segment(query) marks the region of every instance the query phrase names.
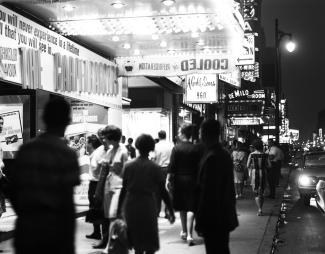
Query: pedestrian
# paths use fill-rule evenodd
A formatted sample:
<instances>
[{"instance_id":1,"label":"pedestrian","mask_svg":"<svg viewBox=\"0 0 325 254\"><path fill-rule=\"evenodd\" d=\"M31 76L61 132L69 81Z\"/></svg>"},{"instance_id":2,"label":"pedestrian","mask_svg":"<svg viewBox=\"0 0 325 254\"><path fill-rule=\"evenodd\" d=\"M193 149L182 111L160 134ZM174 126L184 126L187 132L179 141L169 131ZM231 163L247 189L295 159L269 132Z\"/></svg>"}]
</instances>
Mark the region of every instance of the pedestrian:
<instances>
[{"instance_id":1,"label":"pedestrian","mask_svg":"<svg viewBox=\"0 0 325 254\"><path fill-rule=\"evenodd\" d=\"M110 224L110 222L114 221L117 217L118 200L122 186L122 169L125 163L128 159L128 154L127 150L124 145L120 144L122 134L121 129L116 126L112 125L108 125L103 129L102 134L104 137L104 142L109 148L103 159L103 163L106 165L105 168L108 172L103 174L106 175L104 186L98 186L98 188L103 188L103 190L99 190L103 193L102 197L104 212L104 216L106 223ZM107 247L109 236L110 235L106 234L102 246L96 246L99 248L103 248Z\"/></svg>"},{"instance_id":2,"label":"pedestrian","mask_svg":"<svg viewBox=\"0 0 325 254\"><path fill-rule=\"evenodd\" d=\"M154 150L155 144L153 139L150 135L142 134L137 139L135 145L138 150L140 155L134 160L130 161L125 164L123 179L123 186L119 202L119 212L120 216L125 217L128 229L128 233L130 248L134 248L136 254L154 254L159 248L159 240L157 214L157 209L156 194L159 191L169 211L169 219L170 223L174 223L175 219L174 213L172 207L170 198L165 187L165 179L159 166L148 158L150 151Z\"/></svg>"},{"instance_id":3,"label":"pedestrian","mask_svg":"<svg viewBox=\"0 0 325 254\"><path fill-rule=\"evenodd\" d=\"M269 159L271 163L271 166L268 171L268 181L270 189L270 193L268 197L272 199L276 198L275 197L275 193L276 185L277 187L279 185L279 181L281 174L282 161L284 160L284 155L282 151L278 146L278 144L272 139L268 139L268 144L269 148L267 152L269 156Z\"/></svg>"},{"instance_id":4,"label":"pedestrian","mask_svg":"<svg viewBox=\"0 0 325 254\"><path fill-rule=\"evenodd\" d=\"M88 193L89 207L89 211L90 211L95 208L95 203L94 196L97 185L99 178L99 174L98 161L97 157L99 153L100 150L98 149L101 145L101 143L99 139L96 135L92 135L87 137L87 146L86 150L89 155L89 184ZM92 223L93 225L93 232L90 234L85 236L87 237L85 238L101 240L100 224L94 222L89 212L86 216L86 221Z\"/></svg>"},{"instance_id":5,"label":"pedestrian","mask_svg":"<svg viewBox=\"0 0 325 254\"><path fill-rule=\"evenodd\" d=\"M234 167L234 180L235 184L236 198L241 198L243 194L244 183L245 171L246 171L247 155L241 142L237 142L235 146L231 155L233 161Z\"/></svg>"},{"instance_id":6,"label":"pedestrian","mask_svg":"<svg viewBox=\"0 0 325 254\"><path fill-rule=\"evenodd\" d=\"M172 151L170 161L166 183L166 186L172 194L172 199L173 207L175 210L180 212L180 215L182 230L180 234L181 239L185 240L190 245L194 245L193 234L193 227L196 198L196 181L199 167L200 155L198 147L191 142L192 136L193 138L194 125L190 124L185 124L180 128L179 137L180 142L176 144Z\"/></svg>"},{"instance_id":7,"label":"pedestrian","mask_svg":"<svg viewBox=\"0 0 325 254\"><path fill-rule=\"evenodd\" d=\"M215 253L225 254L230 253L229 248L229 234L238 226L238 222L236 210L236 202L234 185L233 164L229 153L223 149L219 142L220 130L220 125L218 121L213 119L207 119L201 124L200 133L202 142L205 147L205 151L200 163L200 169L198 179L199 188L198 193L198 202L196 214L196 231L204 237L206 252L208 254L217 254Z\"/></svg>"},{"instance_id":8,"label":"pedestrian","mask_svg":"<svg viewBox=\"0 0 325 254\"><path fill-rule=\"evenodd\" d=\"M160 167L164 177L166 180L167 174L167 172L170 161L171 152L174 146L174 144L173 143L166 140L166 131L162 130L158 132L159 143L158 141L155 146L154 155L153 161L157 163ZM157 216L168 218L168 209L161 209L162 197L157 193L158 212ZM164 216L161 212L161 210L162 210L166 211L165 212Z\"/></svg>"},{"instance_id":9,"label":"pedestrian","mask_svg":"<svg viewBox=\"0 0 325 254\"><path fill-rule=\"evenodd\" d=\"M129 143L126 146L126 147L128 151L129 158L132 159L136 157L136 153L135 149L132 144L133 144L133 140L132 138L128 138L127 142Z\"/></svg>"},{"instance_id":10,"label":"pedestrian","mask_svg":"<svg viewBox=\"0 0 325 254\"><path fill-rule=\"evenodd\" d=\"M252 145L253 145L254 150L249 156L247 162L247 168L251 168L251 183L255 198L256 206L257 204L258 211L257 215L262 217L263 213L262 212L264 200L264 194L266 179L266 171L268 166L270 166L269 160L267 154L263 152L263 142L259 139L254 141Z\"/></svg>"},{"instance_id":11,"label":"pedestrian","mask_svg":"<svg viewBox=\"0 0 325 254\"><path fill-rule=\"evenodd\" d=\"M127 138L123 135L122 134L120 141L121 139L121 144L123 144L124 146L126 139Z\"/></svg>"},{"instance_id":12,"label":"pedestrian","mask_svg":"<svg viewBox=\"0 0 325 254\"><path fill-rule=\"evenodd\" d=\"M93 244L93 248L104 248L106 244L105 240L108 238L109 230L109 223L105 220L103 212L103 198L99 199L98 194L95 198L97 189L104 190L104 184L106 179L106 175L104 176L101 169L105 166L103 162L106 154L109 148L108 144L104 143L103 129L105 128L100 128L97 132L98 138L101 144L94 152L92 157L90 161L90 166L93 174L92 185L89 189L91 192L93 204L93 208L89 210L86 217L86 221L95 224L94 232L85 237L91 239L101 240L98 244L94 245ZM100 231L100 226L102 230ZM98 187L101 186L101 188Z\"/></svg>"},{"instance_id":13,"label":"pedestrian","mask_svg":"<svg viewBox=\"0 0 325 254\"><path fill-rule=\"evenodd\" d=\"M18 152L11 170L11 176L10 181L12 186L10 194L10 200L17 216L14 238L15 253L19 254L24 253L45 253L55 254L60 253L71 254L75 253L74 235L75 233L75 208L73 198L73 191L75 186L80 184L78 162L76 152L67 146L64 140L64 133L67 126L71 120L71 109L69 103L62 98L54 98L46 104L42 117L46 127L45 132L29 142L22 145Z\"/></svg>"}]
</instances>

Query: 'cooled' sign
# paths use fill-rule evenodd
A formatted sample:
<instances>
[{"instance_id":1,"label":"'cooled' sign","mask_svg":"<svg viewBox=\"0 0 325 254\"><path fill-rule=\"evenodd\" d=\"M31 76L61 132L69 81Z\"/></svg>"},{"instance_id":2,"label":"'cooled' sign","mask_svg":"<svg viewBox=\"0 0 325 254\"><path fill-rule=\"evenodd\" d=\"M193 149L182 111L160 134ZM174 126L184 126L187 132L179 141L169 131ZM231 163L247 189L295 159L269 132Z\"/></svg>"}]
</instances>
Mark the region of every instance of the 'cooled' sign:
<instances>
[{"instance_id":1,"label":"'cooled' sign","mask_svg":"<svg viewBox=\"0 0 325 254\"><path fill-rule=\"evenodd\" d=\"M187 75L185 85L185 102L188 103L213 103L217 102L218 98L217 87L217 75L215 74L193 74L191 75Z\"/></svg>"}]
</instances>

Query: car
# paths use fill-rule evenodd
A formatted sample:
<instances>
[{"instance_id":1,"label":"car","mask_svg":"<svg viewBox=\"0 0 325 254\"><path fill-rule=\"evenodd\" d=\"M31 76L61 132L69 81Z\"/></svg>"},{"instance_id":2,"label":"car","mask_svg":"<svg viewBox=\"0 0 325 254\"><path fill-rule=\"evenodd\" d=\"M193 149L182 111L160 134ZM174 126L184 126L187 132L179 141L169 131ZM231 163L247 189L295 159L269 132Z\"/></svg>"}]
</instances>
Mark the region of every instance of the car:
<instances>
[{"instance_id":1,"label":"car","mask_svg":"<svg viewBox=\"0 0 325 254\"><path fill-rule=\"evenodd\" d=\"M298 175L298 183L297 183L300 196L306 206L310 205L310 197L317 197L316 184L321 180L325 181L325 151L320 152L316 151L314 152L306 152L303 156L302 162L302 166L298 170L300 171Z\"/></svg>"}]
</instances>

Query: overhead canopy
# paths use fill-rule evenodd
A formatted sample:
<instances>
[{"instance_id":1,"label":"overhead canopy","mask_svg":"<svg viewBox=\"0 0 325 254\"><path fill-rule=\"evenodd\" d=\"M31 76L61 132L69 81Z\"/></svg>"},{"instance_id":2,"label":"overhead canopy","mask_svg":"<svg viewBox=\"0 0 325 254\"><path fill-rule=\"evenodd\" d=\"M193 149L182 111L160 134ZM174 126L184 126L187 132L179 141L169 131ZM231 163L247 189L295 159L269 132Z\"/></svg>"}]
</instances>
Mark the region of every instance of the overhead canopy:
<instances>
[{"instance_id":1,"label":"overhead canopy","mask_svg":"<svg viewBox=\"0 0 325 254\"><path fill-rule=\"evenodd\" d=\"M150 55L177 54L200 52L234 54L237 48L241 45L243 36L242 23L242 18L238 13L238 8L233 0L176 0L172 6L165 6L161 0L120 0L122 8L118 9L113 7L117 0L82 0L68 1L62 0L58 1L52 0L10 0L8 1L13 6L40 19L52 29L65 35L69 35L90 45L101 49L113 57L125 57L135 55L146 56Z\"/></svg>"}]
</instances>

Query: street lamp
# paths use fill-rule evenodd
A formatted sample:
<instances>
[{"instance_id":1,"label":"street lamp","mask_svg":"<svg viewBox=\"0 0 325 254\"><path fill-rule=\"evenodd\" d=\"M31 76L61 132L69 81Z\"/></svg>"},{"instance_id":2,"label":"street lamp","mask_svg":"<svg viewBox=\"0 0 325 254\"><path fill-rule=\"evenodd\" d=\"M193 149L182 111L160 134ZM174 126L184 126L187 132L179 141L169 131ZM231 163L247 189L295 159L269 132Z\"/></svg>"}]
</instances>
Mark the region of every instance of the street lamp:
<instances>
[{"instance_id":1,"label":"street lamp","mask_svg":"<svg viewBox=\"0 0 325 254\"><path fill-rule=\"evenodd\" d=\"M286 46L286 48L290 53L294 51L296 47L295 43L292 40L292 35L291 33L287 33L280 30L279 31L278 19L276 19L275 22L275 48L276 52L275 71L275 91L276 99L275 120L275 137L277 142L279 143L280 139L279 140L280 128L280 98L282 85L281 82L281 60L280 43L282 39L286 36L290 37L289 38L289 41Z\"/></svg>"}]
</instances>

